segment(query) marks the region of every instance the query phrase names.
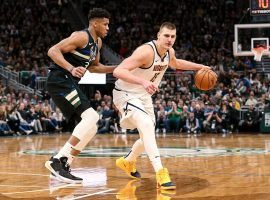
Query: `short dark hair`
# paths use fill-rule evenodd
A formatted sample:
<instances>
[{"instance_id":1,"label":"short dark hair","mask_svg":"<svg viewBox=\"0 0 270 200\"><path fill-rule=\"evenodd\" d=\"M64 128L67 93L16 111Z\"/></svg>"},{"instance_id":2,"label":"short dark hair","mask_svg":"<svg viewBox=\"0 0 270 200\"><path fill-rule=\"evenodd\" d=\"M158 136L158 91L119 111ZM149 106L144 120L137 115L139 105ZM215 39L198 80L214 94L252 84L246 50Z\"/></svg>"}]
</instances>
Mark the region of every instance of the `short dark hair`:
<instances>
[{"instance_id":1,"label":"short dark hair","mask_svg":"<svg viewBox=\"0 0 270 200\"><path fill-rule=\"evenodd\" d=\"M163 24L161 25L159 30L160 30L165 27L171 30L175 30L176 28L176 27L173 23L169 22L163 22L165 23L161 23Z\"/></svg>"},{"instance_id":2,"label":"short dark hair","mask_svg":"<svg viewBox=\"0 0 270 200\"><path fill-rule=\"evenodd\" d=\"M102 8L93 8L93 9L89 11L88 18L89 21L95 18L106 18L110 19L110 13L106 10Z\"/></svg>"}]
</instances>

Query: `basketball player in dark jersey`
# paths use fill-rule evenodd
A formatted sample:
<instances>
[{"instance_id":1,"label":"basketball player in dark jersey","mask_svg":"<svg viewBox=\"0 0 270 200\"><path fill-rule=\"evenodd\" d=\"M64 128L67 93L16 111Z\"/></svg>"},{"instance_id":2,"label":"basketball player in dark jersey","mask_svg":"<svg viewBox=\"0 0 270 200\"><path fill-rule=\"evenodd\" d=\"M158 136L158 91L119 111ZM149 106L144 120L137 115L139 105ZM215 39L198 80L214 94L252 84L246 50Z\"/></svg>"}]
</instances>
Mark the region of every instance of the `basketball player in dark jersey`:
<instances>
[{"instance_id":1,"label":"basketball player in dark jersey","mask_svg":"<svg viewBox=\"0 0 270 200\"><path fill-rule=\"evenodd\" d=\"M87 70L97 73L111 73L116 66L105 66L99 63L100 55L100 51L102 44L101 38L103 38L107 35L109 28L109 21L110 15L106 10L99 8L95 8L89 12L89 28L81 31L73 32L68 38L64 39L50 48L48 52L48 55L54 62L50 68L50 70L47 81L47 89L56 105L60 108L64 115L68 119L78 119L80 120L69 139L58 153L45 163L46 168L48 168L54 177L61 181L69 183L81 183L83 179L75 176L70 173L70 165L75 157L79 154L93 137L96 134L97 128L96 124L99 119L99 115L91 106L87 97L79 87L78 82Z\"/></svg>"}]
</instances>

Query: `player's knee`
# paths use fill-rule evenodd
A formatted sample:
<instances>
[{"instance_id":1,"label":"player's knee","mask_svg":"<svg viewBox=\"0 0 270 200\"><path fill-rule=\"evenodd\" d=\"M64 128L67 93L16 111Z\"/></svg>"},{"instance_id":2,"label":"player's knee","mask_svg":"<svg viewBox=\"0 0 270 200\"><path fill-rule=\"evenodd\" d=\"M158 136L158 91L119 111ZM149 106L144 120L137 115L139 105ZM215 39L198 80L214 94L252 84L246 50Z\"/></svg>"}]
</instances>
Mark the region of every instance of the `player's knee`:
<instances>
[{"instance_id":1,"label":"player's knee","mask_svg":"<svg viewBox=\"0 0 270 200\"><path fill-rule=\"evenodd\" d=\"M134 114L134 119L136 122L137 127L140 129L142 126L145 129L149 128L150 130L153 126L154 128L154 123L150 116L145 113L144 113L141 111L136 111Z\"/></svg>"},{"instance_id":2,"label":"player's knee","mask_svg":"<svg viewBox=\"0 0 270 200\"><path fill-rule=\"evenodd\" d=\"M82 120L86 120L90 122L88 123L92 123L96 124L98 122L99 118L99 116L97 112L92 108L88 108L88 109L84 111L81 115Z\"/></svg>"},{"instance_id":3,"label":"player's knee","mask_svg":"<svg viewBox=\"0 0 270 200\"><path fill-rule=\"evenodd\" d=\"M96 124L92 127L91 132L92 133L97 133L98 127Z\"/></svg>"}]
</instances>

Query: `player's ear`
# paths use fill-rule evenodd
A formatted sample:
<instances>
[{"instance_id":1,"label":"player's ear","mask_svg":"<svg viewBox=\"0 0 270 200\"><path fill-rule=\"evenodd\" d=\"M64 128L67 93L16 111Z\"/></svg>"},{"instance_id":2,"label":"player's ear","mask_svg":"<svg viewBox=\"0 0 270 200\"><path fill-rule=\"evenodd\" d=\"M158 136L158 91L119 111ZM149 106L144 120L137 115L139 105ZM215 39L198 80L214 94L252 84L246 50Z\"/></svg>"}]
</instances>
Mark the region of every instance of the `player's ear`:
<instances>
[{"instance_id":1,"label":"player's ear","mask_svg":"<svg viewBox=\"0 0 270 200\"><path fill-rule=\"evenodd\" d=\"M160 34L160 32L157 33L157 38L159 38Z\"/></svg>"}]
</instances>

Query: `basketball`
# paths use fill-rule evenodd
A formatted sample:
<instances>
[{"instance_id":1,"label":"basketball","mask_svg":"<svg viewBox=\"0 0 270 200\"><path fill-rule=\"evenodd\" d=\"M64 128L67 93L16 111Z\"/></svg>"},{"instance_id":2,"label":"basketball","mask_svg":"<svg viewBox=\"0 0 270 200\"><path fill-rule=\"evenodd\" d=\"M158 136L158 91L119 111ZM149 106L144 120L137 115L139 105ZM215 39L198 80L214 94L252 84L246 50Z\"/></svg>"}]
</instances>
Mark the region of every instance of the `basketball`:
<instances>
[{"instance_id":1,"label":"basketball","mask_svg":"<svg viewBox=\"0 0 270 200\"><path fill-rule=\"evenodd\" d=\"M198 71L197 72L195 75L195 84L198 89L206 91L211 89L215 86L217 79L217 74L213 71L209 69L202 69Z\"/></svg>"}]
</instances>

